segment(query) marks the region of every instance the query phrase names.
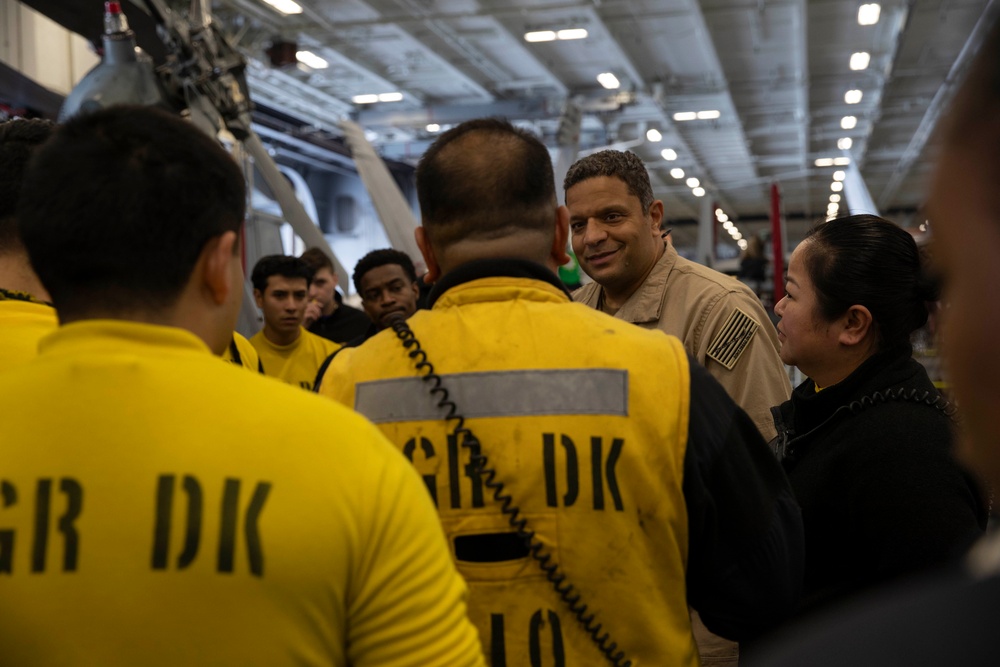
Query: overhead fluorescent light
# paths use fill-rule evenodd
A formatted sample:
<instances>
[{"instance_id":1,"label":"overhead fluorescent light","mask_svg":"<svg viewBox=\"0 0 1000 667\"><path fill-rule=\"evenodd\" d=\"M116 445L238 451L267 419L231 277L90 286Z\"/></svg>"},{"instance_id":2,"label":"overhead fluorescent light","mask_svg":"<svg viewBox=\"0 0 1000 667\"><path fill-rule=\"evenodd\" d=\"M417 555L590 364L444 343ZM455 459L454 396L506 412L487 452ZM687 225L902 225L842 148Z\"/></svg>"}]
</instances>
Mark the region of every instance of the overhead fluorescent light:
<instances>
[{"instance_id":1,"label":"overhead fluorescent light","mask_svg":"<svg viewBox=\"0 0 1000 667\"><path fill-rule=\"evenodd\" d=\"M737 241L738 245L742 250L746 250L748 246L748 242L744 239L741 239Z\"/></svg>"},{"instance_id":2,"label":"overhead fluorescent light","mask_svg":"<svg viewBox=\"0 0 1000 667\"><path fill-rule=\"evenodd\" d=\"M850 69L856 71L864 70L869 66L870 60L870 54L866 52L857 52L852 54L850 61Z\"/></svg>"},{"instance_id":3,"label":"overhead fluorescent light","mask_svg":"<svg viewBox=\"0 0 1000 667\"><path fill-rule=\"evenodd\" d=\"M724 215L724 211L720 208L716 208L715 211L715 215L720 218Z\"/></svg>"},{"instance_id":4,"label":"overhead fluorescent light","mask_svg":"<svg viewBox=\"0 0 1000 667\"><path fill-rule=\"evenodd\" d=\"M401 92L392 92L388 93L383 93L378 95L379 102L395 102L402 101L404 96Z\"/></svg>"},{"instance_id":5,"label":"overhead fluorescent light","mask_svg":"<svg viewBox=\"0 0 1000 667\"><path fill-rule=\"evenodd\" d=\"M838 140L837 145L838 149L844 150L848 150L852 147L853 143L853 139L849 137L845 137Z\"/></svg>"},{"instance_id":6,"label":"overhead fluorescent light","mask_svg":"<svg viewBox=\"0 0 1000 667\"><path fill-rule=\"evenodd\" d=\"M678 112L673 115L673 119L676 121L686 121L695 120L697 117L697 113L692 111L693 112Z\"/></svg>"},{"instance_id":7,"label":"overhead fluorescent light","mask_svg":"<svg viewBox=\"0 0 1000 667\"><path fill-rule=\"evenodd\" d=\"M861 4L858 11L858 23L863 26L876 24L879 20L881 7L878 3Z\"/></svg>"},{"instance_id":8,"label":"overhead fluorescent light","mask_svg":"<svg viewBox=\"0 0 1000 667\"><path fill-rule=\"evenodd\" d=\"M700 186L700 182L698 178L691 177L686 180L686 185L691 188L696 188Z\"/></svg>"},{"instance_id":9,"label":"overhead fluorescent light","mask_svg":"<svg viewBox=\"0 0 1000 667\"><path fill-rule=\"evenodd\" d=\"M730 221L725 221L723 224L724 229L728 231L734 228L734 224Z\"/></svg>"},{"instance_id":10,"label":"overhead fluorescent light","mask_svg":"<svg viewBox=\"0 0 1000 667\"><path fill-rule=\"evenodd\" d=\"M839 203L841 200L841 195L835 193L830 195L830 202L833 203Z\"/></svg>"},{"instance_id":11,"label":"overhead fluorescent light","mask_svg":"<svg viewBox=\"0 0 1000 667\"><path fill-rule=\"evenodd\" d=\"M432 133L436 133L440 131L440 124L433 123L426 125L426 131Z\"/></svg>"},{"instance_id":12,"label":"overhead fluorescent light","mask_svg":"<svg viewBox=\"0 0 1000 667\"><path fill-rule=\"evenodd\" d=\"M664 160L671 161L676 160L678 156L674 149L667 148L661 151L661 155Z\"/></svg>"},{"instance_id":13,"label":"overhead fluorescent light","mask_svg":"<svg viewBox=\"0 0 1000 667\"><path fill-rule=\"evenodd\" d=\"M723 223L728 222L729 220L728 216L724 213L719 216L718 215L718 220Z\"/></svg>"},{"instance_id":14,"label":"overhead fluorescent light","mask_svg":"<svg viewBox=\"0 0 1000 667\"><path fill-rule=\"evenodd\" d=\"M283 14L289 15L292 14L300 14L303 10L301 6L292 0L264 0L265 3Z\"/></svg>"},{"instance_id":15,"label":"overhead fluorescent light","mask_svg":"<svg viewBox=\"0 0 1000 667\"><path fill-rule=\"evenodd\" d=\"M815 160L815 167L826 167L833 166L834 162L834 158L820 158Z\"/></svg>"},{"instance_id":16,"label":"overhead fluorescent light","mask_svg":"<svg viewBox=\"0 0 1000 667\"><path fill-rule=\"evenodd\" d=\"M833 179L836 181L841 181L845 180L846 176L845 171L841 170L836 170L833 175Z\"/></svg>"},{"instance_id":17,"label":"overhead fluorescent light","mask_svg":"<svg viewBox=\"0 0 1000 667\"><path fill-rule=\"evenodd\" d=\"M721 113L717 110L707 110L703 111L698 111L696 115L697 119L703 120L710 119L716 119L720 117Z\"/></svg>"},{"instance_id":18,"label":"overhead fluorescent light","mask_svg":"<svg viewBox=\"0 0 1000 667\"><path fill-rule=\"evenodd\" d=\"M842 129L850 130L855 128L857 124L857 118L854 116L844 116L841 121L841 125Z\"/></svg>"},{"instance_id":19,"label":"overhead fluorescent light","mask_svg":"<svg viewBox=\"0 0 1000 667\"><path fill-rule=\"evenodd\" d=\"M674 179L680 179L684 177L685 173L683 169L677 168L673 168L675 169L671 169L670 174Z\"/></svg>"},{"instance_id":20,"label":"overhead fluorescent light","mask_svg":"<svg viewBox=\"0 0 1000 667\"><path fill-rule=\"evenodd\" d=\"M653 142L658 142L662 140L662 135L657 129L653 128L646 131L646 137L648 141Z\"/></svg>"},{"instance_id":21,"label":"overhead fluorescent light","mask_svg":"<svg viewBox=\"0 0 1000 667\"><path fill-rule=\"evenodd\" d=\"M352 96L352 101L356 104L367 104L374 103L379 101L379 96L376 94L363 94L359 95Z\"/></svg>"},{"instance_id":22,"label":"overhead fluorescent light","mask_svg":"<svg viewBox=\"0 0 1000 667\"><path fill-rule=\"evenodd\" d=\"M848 90L845 94L845 102L848 104L856 104L860 102L863 96L863 91L857 89Z\"/></svg>"},{"instance_id":23,"label":"overhead fluorescent light","mask_svg":"<svg viewBox=\"0 0 1000 667\"><path fill-rule=\"evenodd\" d=\"M732 235L734 239L735 239L738 241L742 239L742 235L741 233L737 231L736 233Z\"/></svg>"},{"instance_id":24,"label":"overhead fluorescent light","mask_svg":"<svg viewBox=\"0 0 1000 667\"><path fill-rule=\"evenodd\" d=\"M566 29L560 30L556 33L556 37L560 40L572 40L585 39L588 35L588 30L581 28L575 28L573 29Z\"/></svg>"},{"instance_id":25,"label":"overhead fluorescent light","mask_svg":"<svg viewBox=\"0 0 1000 667\"><path fill-rule=\"evenodd\" d=\"M614 74L610 72L605 72L597 75L598 82L606 89L616 89L620 87L620 82Z\"/></svg>"},{"instance_id":26,"label":"overhead fluorescent light","mask_svg":"<svg viewBox=\"0 0 1000 667\"><path fill-rule=\"evenodd\" d=\"M547 42L556 40L557 36L555 31L546 30L544 31L532 31L524 34L524 39L528 42Z\"/></svg>"},{"instance_id":27,"label":"overhead fluorescent light","mask_svg":"<svg viewBox=\"0 0 1000 667\"><path fill-rule=\"evenodd\" d=\"M302 63L313 69L324 69L328 67L328 62L322 58L309 51L296 51L296 58Z\"/></svg>"},{"instance_id":28,"label":"overhead fluorescent light","mask_svg":"<svg viewBox=\"0 0 1000 667\"><path fill-rule=\"evenodd\" d=\"M705 195L705 191L702 187L696 187L692 189L692 194L697 197L702 197Z\"/></svg>"},{"instance_id":29,"label":"overhead fluorescent light","mask_svg":"<svg viewBox=\"0 0 1000 667\"><path fill-rule=\"evenodd\" d=\"M836 181L831 183L831 190L834 192L841 192L844 186L842 182Z\"/></svg>"},{"instance_id":30,"label":"overhead fluorescent light","mask_svg":"<svg viewBox=\"0 0 1000 667\"><path fill-rule=\"evenodd\" d=\"M838 166L846 166L850 164L850 157L838 157L833 160L833 165Z\"/></svg>"}]
</instances>

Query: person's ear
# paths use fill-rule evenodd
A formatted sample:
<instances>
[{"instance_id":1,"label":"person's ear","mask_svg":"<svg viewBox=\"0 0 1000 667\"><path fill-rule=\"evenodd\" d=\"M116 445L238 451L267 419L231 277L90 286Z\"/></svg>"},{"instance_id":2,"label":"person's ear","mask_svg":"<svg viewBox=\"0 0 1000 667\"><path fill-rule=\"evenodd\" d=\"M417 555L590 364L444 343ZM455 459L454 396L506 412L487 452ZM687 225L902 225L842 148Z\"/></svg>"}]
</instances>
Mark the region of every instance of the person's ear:
<instances>
[{"instance_id":1,"label":"person's ear","mask_svg":"<svg viewBox=\"0 0 1000 667\"><path fill-rule=\"evenodd\" d=\"M557 206L554 223L555 229L550 255L557 266L562 266L569 262L571 259L567 252L569 221L570 215L567 206Z\"/></svg>"},{"instance_id":2,"label":"person's ear","mask_svg":"<svg viewBox=\"0 0 1000 667\"><path fill-rule=\"evenodd\" d=\"M861 305L852 305L841 318L841 330L838 336L838 343L849 346L854 346L865 341L873 331L873 318L868 308Z\"/></svg>"},{"instance_id":3,"label":"person's ear","mask_svg":"<svg viewBox=\"0 0 1000 667\"><path fill-rule=\"evenodd\" d=\"M423 257L427 268L427 272L423 278L425 283L430 284L438 280L441 274L439 265L435 255L434 250L426 234L424 227L420 226L415 229L415 239Z\"/></svg>"},{"instance_id":4,"label":"person's ear","mask_svg":"<svg viewBox=\"0 0 1000 667\"><path fill-rule=\"evenodd\" d=\"M234 273L232 263L240 260L236 250L236 245L239 241L236 231L228 231L209 240L203 249L200 261L203 284L213 302L217 305L225 304L232 290L239 288L234 283Z\"/></svg>"},{"instance_id":5,"label":"person's ear","mask_svg":"<svg viewBox=\"0 0 1000 667\"><path fill-rule=\"evenodd\" d=\"M664 205L662 200L654 200L650 206L649 211L649 216L651 220L651 230L653 235L658 238L662 237L661 224L664 213Z\"/></svg>"},{"instance_id":6,"label":"person's ear","mask_svg":"<svg viewBox=\"0 0 1000 667\"><path fill-rule=\"evenodd\" d=\"M263 309L264 305L263 300L263 296L262 292L258 289L254 287L254 291L253 291L256 304L259 309Z\"/></svg>"}]
</instances>

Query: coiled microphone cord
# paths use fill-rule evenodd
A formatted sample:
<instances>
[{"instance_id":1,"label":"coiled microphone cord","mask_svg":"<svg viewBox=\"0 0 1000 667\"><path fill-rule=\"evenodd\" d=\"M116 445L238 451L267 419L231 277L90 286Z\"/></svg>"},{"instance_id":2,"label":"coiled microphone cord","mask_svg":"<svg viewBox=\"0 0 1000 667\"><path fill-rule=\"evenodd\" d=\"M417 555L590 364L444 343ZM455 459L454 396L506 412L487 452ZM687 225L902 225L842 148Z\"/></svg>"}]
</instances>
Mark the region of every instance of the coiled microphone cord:
<instances>
[{"instance_id":1,"label":"coiled microphone cord","mask_svg":"<svg viewBox=\"0 0 1000 667\"><path fill-rule=\"evenodd\" d=\"M415 367L439 407L447 410L444 421L456 423L452 433L470 453L470 460L475 474L479 475L506 517L509 524L527 547L531 558L535 560L558 595L573 615L582 625L585 632L595 643L600 651L614 667L631 667L632 663L611 639L608 632L602 632L602 624L594 622L595 612L588 612L588 605L581 602L581 594L567 579L565 574L537 538L510 494L505 491L503 483L498 480L496 470L490 467L488 457L483 453L479 440L465 424L465 420L433 366L404 318L398 318L391 321L391 326L407 351L408 356L415 361Z\"/></svg>"}]
</instances>

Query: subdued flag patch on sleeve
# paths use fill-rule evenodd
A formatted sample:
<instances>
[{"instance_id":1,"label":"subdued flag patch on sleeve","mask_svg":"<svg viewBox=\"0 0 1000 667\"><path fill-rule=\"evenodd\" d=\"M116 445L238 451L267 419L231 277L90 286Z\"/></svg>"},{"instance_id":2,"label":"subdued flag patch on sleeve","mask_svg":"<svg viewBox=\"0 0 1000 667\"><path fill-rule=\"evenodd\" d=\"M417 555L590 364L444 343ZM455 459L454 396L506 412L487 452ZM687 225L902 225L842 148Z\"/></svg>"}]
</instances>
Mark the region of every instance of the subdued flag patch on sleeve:
<instances>
[{"instance_id":1,"label":"subdued flag patch on sleeve","mask_svg":"<svg viewBox=\"0 0 1000 667\"><path fill-rule=\"evenodd\" d=\"M725 323L709 347L707 356L721 364L731 371L761 325L752 317L737 307Z\"/></svg>"}]
</instances>

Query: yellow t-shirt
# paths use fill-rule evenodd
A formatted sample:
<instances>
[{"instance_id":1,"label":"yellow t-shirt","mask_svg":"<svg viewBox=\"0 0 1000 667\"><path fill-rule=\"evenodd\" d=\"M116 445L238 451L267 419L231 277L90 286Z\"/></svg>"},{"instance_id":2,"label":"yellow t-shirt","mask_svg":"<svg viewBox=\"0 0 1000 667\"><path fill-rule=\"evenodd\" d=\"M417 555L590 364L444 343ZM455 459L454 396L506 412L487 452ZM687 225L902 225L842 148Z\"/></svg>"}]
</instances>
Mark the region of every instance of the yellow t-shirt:
<instances>
[{"instance_id":1,"label":"yellow t-shirt","mask_svg":"<svg viewBox=\"0 0 1000 667\"><path fill-rule=\"evenodd\" d=\"M342 345L328 340L300 328L300 336L294 343L284 346L273 343L260 331L249 339L258 353L266 375L311 391L318 371L327 356L340 349Z\"/></svg>"},{"instance_id":2,"label":"yellow t-shirt","mask_svg":"<svg viewBox=\"0 0 1000 667\"><path fill-rule=\"evenodd\" d=\"M331 402L219 362L199 338L178 328L103 320L67 324L42 341L38 358L0 376L0 403L6 407L0 437L4 461L0 476L0 639L3 663L26 667L58 665L235 666L296 665L421 667L484 664L477 635L466 617L465 584L457 574L425 487L410 465L369 422Z\"/></svg>"},{"instance_id":3,"label":"yellow t-shirt","mask_svg":"<svg viewBox=\"0 0 1000 667\"><path fill-rule=\"evenodd\" d=\"M234 330L232 340L221 356L223 360L243 367L254 372L263 372L261 363L257 352L249 340ZM233 350L238 354L238 360Z\"/></svg>"},{"instance_id":4,"label":"yellow t-shirt","mask_svg":"<svg viewBox=\"0 0 1000 667\"><path fill-rule=\"evenodd\" d=\"M38 341L59 327L55 309L50 305L28 298L10 298L14 295L20 296L20 294L0 290L0 372L12 368L34 358L37 354Z\"/></svg>"}]
</instances>

